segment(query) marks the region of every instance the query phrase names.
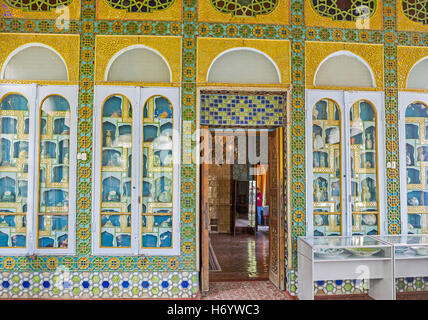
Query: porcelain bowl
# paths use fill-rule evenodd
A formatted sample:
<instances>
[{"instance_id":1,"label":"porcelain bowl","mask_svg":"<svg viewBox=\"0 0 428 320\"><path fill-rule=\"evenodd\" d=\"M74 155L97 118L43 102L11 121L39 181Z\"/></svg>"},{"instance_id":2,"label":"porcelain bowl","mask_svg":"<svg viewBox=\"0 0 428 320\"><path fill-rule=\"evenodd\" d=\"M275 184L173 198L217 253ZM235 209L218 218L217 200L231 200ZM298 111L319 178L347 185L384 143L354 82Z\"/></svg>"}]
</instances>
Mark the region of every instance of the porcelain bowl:
<instances>
[{"instance_id":1,"label":"porcelain bowl","mask_svg":"<svg viewBox=\"0 0 428 320\"><path fill-rule=\"evenodd\" d=\"M334 257L339 255L343 253L344 251L343 249L337 248L317 248L314 253L315 253L316 256L323 257Z\"/></svg>"},{"instance_id":2,"label":"porcelain bowl","mask_svg":"<svg viewBox=\"0 0 428 320\"><path fill-rule=\"evenodd\" d=\"M374 255L380 252L382 250L378 248L346 248L346 250L356 256L361 257L369 257Z\"/></svg>"}]
</instances>

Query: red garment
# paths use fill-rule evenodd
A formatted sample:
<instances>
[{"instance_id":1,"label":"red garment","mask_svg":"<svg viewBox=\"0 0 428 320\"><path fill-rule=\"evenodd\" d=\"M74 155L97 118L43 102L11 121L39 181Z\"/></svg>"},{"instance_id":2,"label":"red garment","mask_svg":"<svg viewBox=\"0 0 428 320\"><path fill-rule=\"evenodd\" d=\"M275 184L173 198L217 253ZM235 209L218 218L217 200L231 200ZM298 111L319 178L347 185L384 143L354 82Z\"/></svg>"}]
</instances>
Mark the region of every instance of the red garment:
<instances>
[{"instance_id":1,"label":"red garment","mask_svg":"<svg viewBox=\"0 0 428 320\"><path fill-rule=\"evenodd\" d=\"M262 202L263 198L261 193L259 191L257 194L257 205L258 207L262 207Z\"/></svg>"}]
</instances>

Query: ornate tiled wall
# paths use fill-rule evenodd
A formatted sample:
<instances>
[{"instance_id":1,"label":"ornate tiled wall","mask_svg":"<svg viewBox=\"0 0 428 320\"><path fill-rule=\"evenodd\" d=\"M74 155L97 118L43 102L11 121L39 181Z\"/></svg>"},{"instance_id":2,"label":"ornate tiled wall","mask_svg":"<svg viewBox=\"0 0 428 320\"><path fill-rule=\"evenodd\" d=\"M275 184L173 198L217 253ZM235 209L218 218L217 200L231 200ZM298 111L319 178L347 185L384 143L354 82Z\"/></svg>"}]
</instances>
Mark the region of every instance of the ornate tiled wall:
<instances>
[{"instance_id":1,"label":"ornate tiled wall","mask_svg":"<svg viewBox=\"0 0 428 320\"><path fill-rule=\"evenodd\" d=\"M282 119L283 106L287 99L282 95L276 94L266 95L266 93L254 94L237 93L237 95L226 93L214 94L216 93L205 93L200 95L200 124L205 125L214 124L218 125L241 126L281 126L283 122Z\"/></svg>"},{"instance_id":2,"label":"ornate tiled wall","mask_svg":"<svg viewBox=\"0 0 428 320\"><path fill-rule=\"evenodd\" d=\"M218 45L258 46L259 50L274 50L281 44L280 67L283 88L291 87L288 127L289 131L289 187L286 262L288 291L296 293L296 253L297 237L306 234L305 197L305 90L312 67L305 64L305 56L310 57L313 42L324 48L346 47L350 50L374 48L375 69L379 70L377 85L385 92L386 142L386 162L395 162L398 166L387 169L387 212L389 233L400 233L398 134L398 90L402 85L403 73L407 72L402 54L428 46L428 26L426 21L411 14L407 9L424 1L391 0L360 1L369 7L368 18L363 21L356 18L351 8L359 1L345 1L349 6L332 8L327 13L320 4L334 1L310 0L266 1L265 11L250 6L247 0L227 9L218 1L208 0L134 1L107 0L33 1L35 7L23 9L26 2L17 0L3 0L0 7L0 42L5 43L0 50L0 54L18 42L46 41L55 34L79 37L79 46L58 48L61 54L73 56L71 64L79 62L75 81L79 82L78 133L78 152L88 154L87 160L78 160L76 229L77 251L75 256L0 257L1 275L0 297L85 296L102 297L106 294L115 297L186 297L195 296L198 284L196 260L197 251L196 234L197 177L195 164L192 160L193 134L197 127L197 95L198 79L201 69L197 69L197 57L202 47L207 48L206 55L213 55ZM91 186L92 176L94 88L100 76L95 67L98 36L149 36L162 42L162 37L179 37L181 54L174 66L175 86L181 86L182 112L181 230L181 255L177 257L112 257L91 255ZM351 282L316 283L317 289L326 293L356 292ZM400 279L397 283L399 290L408 291L426 286L426 279ZM57 285L55 273L67 268L71 278L66 288ZM75 51L79 47L79 56Z\"/></svg>"}]
</instances>

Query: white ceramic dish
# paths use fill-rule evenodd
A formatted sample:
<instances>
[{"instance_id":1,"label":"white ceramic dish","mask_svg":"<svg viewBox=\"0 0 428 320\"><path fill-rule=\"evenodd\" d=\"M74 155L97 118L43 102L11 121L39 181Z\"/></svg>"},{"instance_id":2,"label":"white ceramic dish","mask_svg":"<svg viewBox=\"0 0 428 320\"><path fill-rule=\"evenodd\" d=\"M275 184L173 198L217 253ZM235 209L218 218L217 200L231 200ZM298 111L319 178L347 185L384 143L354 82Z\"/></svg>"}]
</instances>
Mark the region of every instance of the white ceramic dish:
<instances>
[{"instance_id":1,"label":"white ceramic dish","mask_svg":"<svg viewBox=\"0 0 428 320\"><path fill-rule=\"evenodd\" d=\"M346 248L346 250L356 256L361 257L369 257L374 255L380 252L382 250L378 248Z\"/></svg>"},{"instance_id":2,"label":"white ceramic dish","mask_svg":"<svg viewBox=\"0 0 428 320\"><path fill-rule=\"evenodd\" d=\"M335 257L343 253L344 251L343 249L337 248L319 248L314 252L316 256L324 258L328 258Z\"/></svg>"},{"instance_id":3,"label":"white ceramic dish","mask_svg":"<svg viewBox=\"0 0 428 320\"><path fill-rule=\"evenodd\" d=\"M428 256L428 247L419 247L413 246L415 247L411 247L416 253L417 255L424 256Z\"/></svg>"}]
</instances>

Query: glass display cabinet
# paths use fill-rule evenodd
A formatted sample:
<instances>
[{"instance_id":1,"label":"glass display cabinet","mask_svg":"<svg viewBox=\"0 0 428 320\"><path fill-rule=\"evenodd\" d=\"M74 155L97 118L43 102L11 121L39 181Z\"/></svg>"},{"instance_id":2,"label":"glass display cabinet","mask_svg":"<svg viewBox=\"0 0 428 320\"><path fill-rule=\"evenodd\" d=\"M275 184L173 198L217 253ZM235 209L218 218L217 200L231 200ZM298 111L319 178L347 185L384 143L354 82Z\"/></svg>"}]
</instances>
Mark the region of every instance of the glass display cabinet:
<instances>
[{"instance_id":1,"label":"glass display cabinet","mask_svg":"<svg viewBox=\"0 0 428 320\"><path fill-rule=\"evenodd\" d=\"M390 300L395 299L395 286L393 270L393 249L392 245L382 239L369 236L353 236L345 237L337 236L323 237L314 236L312 237L298 237L298 277L299 299L306 300L314 300L314 281L341 280L351 279L368 280L369 284L368 292L369 296L375 299Z\"/></svg>"},{"instance_id":2,"label":"glass display cabinet","mask_svg":"<svg viewBox=\"0 0 428 320\"><path fill-rule=\"evenodd\" d=\"M394 247L394 278L415 277L424 277L428 276L428 235L411 235L403 234L401 235L393 235L373 236L373 238L388 242Z\"/></svg>"}]
</instances>

